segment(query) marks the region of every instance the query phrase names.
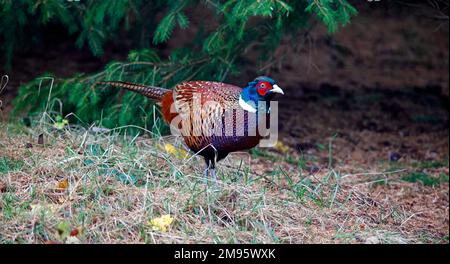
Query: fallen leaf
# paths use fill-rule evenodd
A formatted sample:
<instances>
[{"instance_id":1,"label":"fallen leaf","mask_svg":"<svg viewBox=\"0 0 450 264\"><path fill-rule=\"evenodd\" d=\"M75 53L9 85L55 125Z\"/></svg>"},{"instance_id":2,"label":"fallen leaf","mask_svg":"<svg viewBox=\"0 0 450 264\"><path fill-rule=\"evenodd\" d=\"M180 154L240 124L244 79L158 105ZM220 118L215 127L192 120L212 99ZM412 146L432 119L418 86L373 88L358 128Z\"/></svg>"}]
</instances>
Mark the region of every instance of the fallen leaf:
<instances>
[{"instance_id":1,"label":"fallen leaf","mask_svg":"<svg viewBox=\"0 0 450 264\"><path fill-rule=\"evenodd\" d=\"M70 236L77 236L79 233L79 231L77 227L76 229L74 229L70 232Z\"/></svg>"},{"instance_id":2,"label":"fallen leaf","mask_svg":"<svg viewBox=\"0 0 450 264\"><path fill-rule=\"evenodd\" d=\"M179 159L184 159L188 158L189 154L186 150L179 148L176 147L169 143L166 143L164 146L165 152Z\"/></svg>"},{"instance_id":3,"label":"fallen leaf","mask_svg":"<svg viewBox=\"0 0 450 264\"><path fill-rule=\"evenodd\" d=\"M276 150L282 153L287 153L289 151L289 147L280 141L277 141L276 145L274 147Z\"/></svg>"},{"instance_id":4,"label":"fallen leaf","mask_svg":"<svg viewBox=\"0 0 450 264\"><path fill-rule=\"evenodd\" d=\"M58 115L56 118L56 122L53 125L53 127L59 130L65 129L63 128L70 123L69 122L67 119L65 119Z\"/></svg>"},{"instance_id":5,"label":"fallen leaf","mask_svg":"<svg viewBox=\"0 0 450 264\"><path fill-rule=\"evenodd\" d=\"M64 180L58 182L57 187L57 189L61 190L65 190L69 187L69 183L68 179L64 179Z\"/></svg>"},{"instance_id":6,"label":"fallen leaf","mask_svg":"<svg viewBox=\"0 0 450 264\"><path fill-rule=\"evenodd\" d=\"M149 223L152 227L153 230L157 231L166 232L168 228L172 223L173 222L173 218L168 214L164 215L163 215L160 217L155 218L149 221Z\"/></svg>"},{"instance_id":7,"label":"fallen leaf","mask_svg":"<svg viewBox=\"0 0 450 264\"><path fill-rule=\"evenodd\" d=\"M61 240L63 240L70 236L71 231L70 227L70 223L66 221L61 221L57 226L58 235Z\"/></svg>"}]
</instances>

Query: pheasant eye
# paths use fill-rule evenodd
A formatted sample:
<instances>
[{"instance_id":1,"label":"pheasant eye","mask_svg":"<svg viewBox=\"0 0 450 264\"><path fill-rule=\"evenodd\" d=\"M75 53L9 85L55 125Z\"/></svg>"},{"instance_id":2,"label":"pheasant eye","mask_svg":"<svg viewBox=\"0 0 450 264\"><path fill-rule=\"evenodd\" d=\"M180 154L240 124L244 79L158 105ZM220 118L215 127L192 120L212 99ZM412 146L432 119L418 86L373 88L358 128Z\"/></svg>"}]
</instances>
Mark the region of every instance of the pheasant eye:
<instances>
[{"instance_id":1,"label":"pheasant eye","mask_svg":"<svg viewBox=\"0 0 450 264\"><path fill-rule=\"evenodd\" d=\"M269 86L271 85L264 82L263 82L259 84L258 87L257 91L259 95L264 96L265 96L270 87Z\"/></svg>"}]
</instances>

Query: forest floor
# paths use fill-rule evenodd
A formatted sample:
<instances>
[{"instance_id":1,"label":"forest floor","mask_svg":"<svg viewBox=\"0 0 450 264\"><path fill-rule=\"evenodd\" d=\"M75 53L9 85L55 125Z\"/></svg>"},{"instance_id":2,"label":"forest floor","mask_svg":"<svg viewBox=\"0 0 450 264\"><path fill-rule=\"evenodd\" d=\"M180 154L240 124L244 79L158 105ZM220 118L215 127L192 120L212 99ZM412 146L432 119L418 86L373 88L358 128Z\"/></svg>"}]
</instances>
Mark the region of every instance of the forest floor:
<instances>
[{"instance_id":1,"label":"forest floor","mask_svg":"<svg viewBox=\"0 0 450 264\"><path fill-rule=\"evenodd\" d=\"M114 132L97 132L75 125L68 125L62 131L53 127L54 122L44 115L37 125L30 127L0 122L0 183L1 201L0 221L2 228L0 239L2 243L267 243L449 243L449 184L447 111L441 98L423 90L410 93L370 91L348 92L323 87L311 89L297 89L299 94L292 93L286 101L302 99L301 107L290 103L280 110L280 143L274 148L257 148L252 151L232 154L219 164L218 182L207 185L202 181L202 158L187 153L181 141L173 137L145 136L136 138L126 137ZM149 221L167 213L174 219L166 231L157 230ZM291 126L300 121L303 126Z\"/></svg>"},{"instance_id":2,"label":"forest floor","mask_svg":"<svg viewBox=\"0 0 450 264\"><path fill-rule=\"evenodd\" d=\"M10 73L10 83L0 96L5 108L0 114L0 243L197 243L201 242L238 243L449 243L449 231L448 28L422 14L419 8L395 10L379 9L360 10L360 15L333 37L327 36L323 28L314 29L306 41L296 45L288 38L275 54L276 60L270 65L258 65L251 53L241 75L229 81L236 84L245 82L262 72L275 77L286 92L279 105L279 143L276 148L257 148L248 152L232 154L219 165L218 182L207 186L202 181L203 164L200 158L186 154L180 141L176 138L147 135L131 139L115 132L94 132L90 129L71 124L60 130L53 128L54 122L45 116L38 124L28 127L8 120L12 100L20 84L48 71L65 78L77 72L96 72L111 59L124 60L129 47L108 47L104 59L95 59L85 51L76 52L70 40L62 44L51 38L47 42L49 52L40 52L40 47L17 58ZM167 213L174 219L166 231L157 229L150 221ZM167 45L169 50L189 39L190 32L179 32L180 36Z\"/></svg>"}]
</instances>

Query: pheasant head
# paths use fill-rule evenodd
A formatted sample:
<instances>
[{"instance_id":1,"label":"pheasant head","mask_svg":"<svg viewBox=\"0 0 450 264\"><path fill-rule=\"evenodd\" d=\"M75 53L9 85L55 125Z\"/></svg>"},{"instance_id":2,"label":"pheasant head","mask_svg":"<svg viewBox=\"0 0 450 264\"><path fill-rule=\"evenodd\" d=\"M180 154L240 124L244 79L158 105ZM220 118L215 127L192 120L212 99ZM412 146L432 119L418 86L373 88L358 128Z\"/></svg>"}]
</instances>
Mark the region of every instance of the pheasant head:
<instances>
[{"instance_id":1,"label":"pheasant head","mask_svg":"<svg viewBox=\"0 0 450 264\"><path fill-rule=\"evenodd\" d=\"M260 76L254 80L248 83L248 84L242 91L239 98L239 105L245 110L253 113L257 112L259 102L268 102L272 100L275 94L284 94L283 90L277 85L276 81L269 77L264 76Z\"/></svg>"}]
</instances>

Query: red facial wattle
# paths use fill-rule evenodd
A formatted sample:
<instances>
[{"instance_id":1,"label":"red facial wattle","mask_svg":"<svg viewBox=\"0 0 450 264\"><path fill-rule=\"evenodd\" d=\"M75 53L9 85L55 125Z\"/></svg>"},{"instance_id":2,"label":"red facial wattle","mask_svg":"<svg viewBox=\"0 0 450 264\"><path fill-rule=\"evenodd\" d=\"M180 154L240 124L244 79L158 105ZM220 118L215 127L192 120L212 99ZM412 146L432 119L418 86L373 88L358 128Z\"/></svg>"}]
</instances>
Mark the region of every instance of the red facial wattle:
<instances>
[{"instance_id":1,"label":"red facial wattle","mask_svg":"<svg viewBox=\"0 0 450 264\"><path fill-rule=\"evenodd\" d=\"M268 91L272 88L272 85L268 82L262 81L264 82L259 82L257 85L257 91L259 95L264 96L265 96Z\"/></svg>"}]
</instances>

